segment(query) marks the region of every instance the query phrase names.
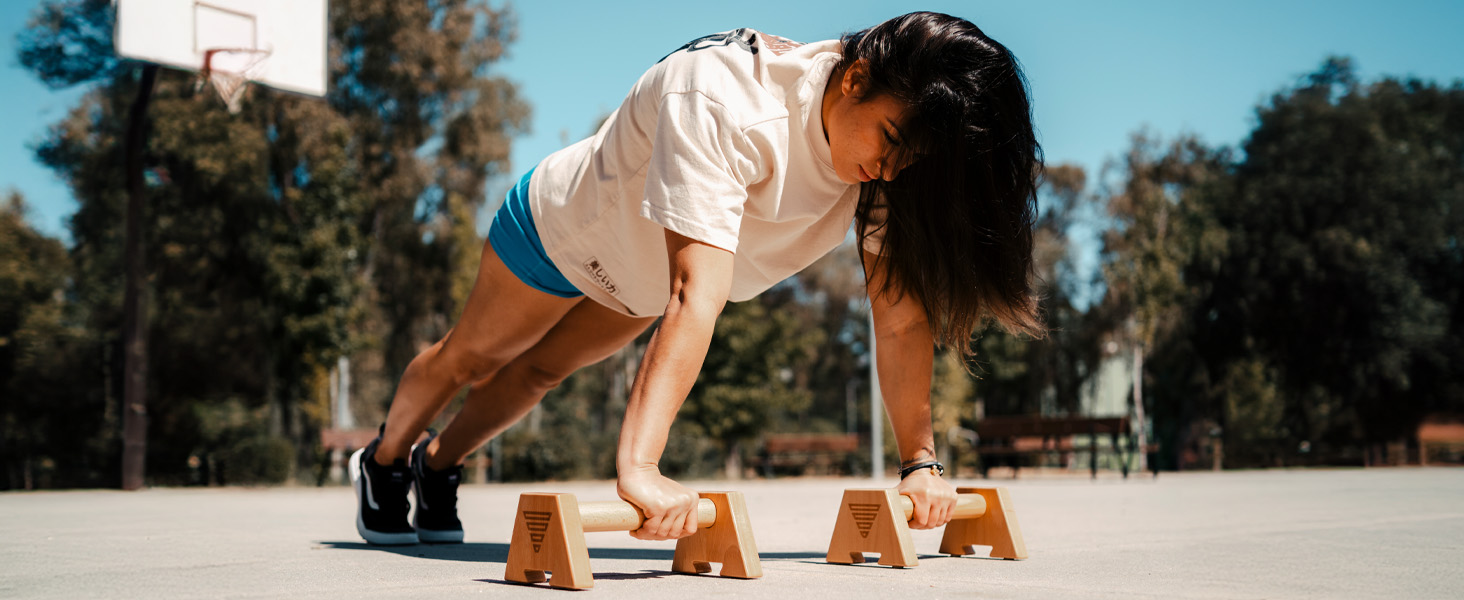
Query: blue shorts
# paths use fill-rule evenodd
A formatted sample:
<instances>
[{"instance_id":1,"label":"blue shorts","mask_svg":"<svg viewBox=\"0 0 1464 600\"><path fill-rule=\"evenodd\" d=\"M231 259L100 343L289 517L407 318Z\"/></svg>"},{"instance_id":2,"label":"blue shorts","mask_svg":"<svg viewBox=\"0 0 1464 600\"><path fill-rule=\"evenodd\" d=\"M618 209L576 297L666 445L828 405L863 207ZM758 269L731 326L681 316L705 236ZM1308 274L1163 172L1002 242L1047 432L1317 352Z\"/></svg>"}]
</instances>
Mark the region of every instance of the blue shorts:
<instances>
[{"instance_id":1,"label":"blue shorts","mask_svg":"<svg viewBox=\"0 0 1464 600\"><path fill-rule=\"evenodd\" d=\"M564 298L574 298L583 296L582 292L570 284L547 256L535 226L528 201L530 181L533 170L529 170L506 194L505 202L495 216L489 231L488 240L495 252L513 274L526 284L542 292Z\"/></svg>"}]
</instances>

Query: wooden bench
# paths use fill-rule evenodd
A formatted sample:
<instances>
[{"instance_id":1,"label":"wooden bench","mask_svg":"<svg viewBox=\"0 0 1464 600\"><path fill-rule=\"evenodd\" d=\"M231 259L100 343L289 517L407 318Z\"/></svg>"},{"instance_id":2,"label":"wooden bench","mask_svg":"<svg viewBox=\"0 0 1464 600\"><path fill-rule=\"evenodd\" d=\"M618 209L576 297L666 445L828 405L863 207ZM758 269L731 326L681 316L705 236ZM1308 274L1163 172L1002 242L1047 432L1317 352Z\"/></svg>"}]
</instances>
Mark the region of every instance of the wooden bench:
<instances>
[{"instance_id":1,"label":"wooden bench","mask_svg":"<svg viewBox=\"0 0 1464 600\"><path fill-rule=\"evenodd\" d=\"M1158 449L1152 444L1142 449L1135 449L1136 441L1128 418L1001 416L982 419L976 426L977 440L974 448L981 458L981 475L986 476L991 464L987 457L1045 456L1050 455L1068 456L1077 451L1089 451L1091 476L1096 478L1098 469L1099 439L1106 434L1112 444L1107 450L1114 453L1118 459L1123 476L1127 478L1133 458L1138 450L1150 454L1149 465L1157 477L1157 466L1151 454ZM1074 446L1074 436L1089 436L1090 445L1085 447ZM1012 460L1013 473L1019 466Z\"/></svg>"},{"instance_id":2,"label":"wooden bench","mask_svg":"<svg viewBox=\"0 0 1464 600\"><path fill-rule=\"evenodd\" d=\"M322 429L321 434L321 447L326 450L336 451L337 450L348 453L368 445L379 433L374 429L357 429L353 430L335 429Z\"/></svg>"},{"instance_id":3,"label":"wooden bench","mask_svg":"<svg viewBox=\"0 0 1464 600\"><path fill-rule=\"evenodd\" d=\"M799 475L845 473L851 470L848 466L850 456L859 451L860 439L859 434L818 434L801 433L797 434L770 434L765 437L761 454L762 470L765 477L772 477L777 470L791 471Z\"/></svg>"},{"instance_id":4,"label":"wooden bench","mask_svg":"<svg viewBox=\"0 0 1464 600\"><path fill-rule=\"evenodd\" d=\"M1432 461L1437 465L1441 462L1447 464L1459 462L1458 456L1464 455L1464 416L1435 414L1425 418L1418 427L1416 433L1419 449L1419 464L1423 466L1430 464L1430 448L1439 456Z\"/></svg>"},{"instance_id":5,"label":"wooden bench","mask_svg":"<svg viewBox=\"0 0 1464 600\"><path fill-rule=\"evenodd\" d=\"M349 457L355 450L365 447L375 438L378 432L374 429L321 429L320 434L320 444L323 451L320 475L317 485L322 485L328 482L342 484L350 483L346 468Z\"/></svg>"}]
</instances>

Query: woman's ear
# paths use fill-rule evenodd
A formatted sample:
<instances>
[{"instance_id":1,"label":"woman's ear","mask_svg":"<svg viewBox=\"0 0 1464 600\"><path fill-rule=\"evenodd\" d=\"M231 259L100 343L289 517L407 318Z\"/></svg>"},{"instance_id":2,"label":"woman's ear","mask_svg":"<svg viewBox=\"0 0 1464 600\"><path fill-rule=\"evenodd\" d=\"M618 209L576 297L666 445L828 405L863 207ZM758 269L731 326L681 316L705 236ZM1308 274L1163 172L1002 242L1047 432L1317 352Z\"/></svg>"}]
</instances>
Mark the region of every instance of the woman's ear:
<instances>
[{"instance_id":1,"label":"woman's ear","mask_svg":"<svg viewBox=\"0 0 1464 600\"><path fill-rule=\"evenodd\" d=\"M858 59L845 70L841 84L841 90L844 95L856 100L862 100L868 91L869 85L869 67L867 59Z\"/></svg>"}]
</instances>

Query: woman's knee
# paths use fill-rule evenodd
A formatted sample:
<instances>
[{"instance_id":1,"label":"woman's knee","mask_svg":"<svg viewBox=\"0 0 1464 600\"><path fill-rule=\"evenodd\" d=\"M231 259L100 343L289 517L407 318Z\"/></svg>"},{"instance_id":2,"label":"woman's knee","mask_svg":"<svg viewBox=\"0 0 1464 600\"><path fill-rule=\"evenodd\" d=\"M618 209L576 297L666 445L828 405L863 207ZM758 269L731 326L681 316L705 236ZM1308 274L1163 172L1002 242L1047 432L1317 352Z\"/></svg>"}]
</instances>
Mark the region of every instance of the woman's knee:
<instances>
[{"instance_id":1,"label":"woman's knee","mask_svg":"<svg viewBox=\"0 0 1464 600\"><path fill-rule=\"evenodd\" d=\"M490 378L511 361L514 356L506 355L501 349L478 344L452 343L447 339L435 349L436 355L437 370L445 375L456 386L468 385Z\"/></svg>"},{"instance_id":2,"label":"woman's knee","mask_svg":"<svg viewBox=\"0 0 1464 600\"><path fill-rule=\"evenodd\" d=\"M529 389L538 393L543 393L555 388L577 369L577 365L567 365L529 360L516 361L508 367L519 380Z\"/></svg>"}]
</instances>

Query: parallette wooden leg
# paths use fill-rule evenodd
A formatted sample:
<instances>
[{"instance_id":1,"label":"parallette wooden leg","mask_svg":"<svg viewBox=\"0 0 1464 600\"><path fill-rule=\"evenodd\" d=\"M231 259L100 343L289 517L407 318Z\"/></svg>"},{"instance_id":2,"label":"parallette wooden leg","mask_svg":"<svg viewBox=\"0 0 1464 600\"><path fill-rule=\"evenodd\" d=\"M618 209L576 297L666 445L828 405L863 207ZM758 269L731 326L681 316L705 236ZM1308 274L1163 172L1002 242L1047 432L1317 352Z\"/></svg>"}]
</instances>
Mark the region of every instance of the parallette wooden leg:
<instances>
[{"instance_id":1,"label":"parallette wooden leg","mask_svg":"<svg viewBox=\"0 0 1464 600\"><path fill-rule=\"evenodd\" d=\"M989 488L972 488L962 487L957 489L958 493L977 493L986 499L986 514L980 518L951 520L946 526L940 547L941 553L959 556L976 553L972 545L992 546L991 557L1010 559L1026 559L1027 555L1024 540L1009 495L1005 487Z\"/></svg>"},{"instance_id":2,"label":"parallette wooden leg","mask_svg":"<svg viewBox=\"0 0 1464 600\"><path fill-rule=\"evenodd\" d=\"M761 566L743 495L739 492L704 492L699 494L701 498L710 499L716 507L716 520L713 524L699 528L696 534L678 540L673 560L672 570L681 573L706 573L711 571L711 563L721 563L720 576L739 578L757 578L762 576Z\"/></svg>"},{"instance_id":3,"label":"parallette wooden leg","mask_svg":"<svg viewBox=\"0 0 1464 600\"><path fill-rule=\"evenodd\" d=\"M896 503L896 492L892 489L853 489L845 491L826 558L827 562L843 564L864 562L863 552L879 553L879 564L900 567L912 567L918 564L906 518Z\"/></svg>"},{"instance_id":4,"label":"parallette wooden leg","mask_svg":"<svg viewBox=\"0 0 1464 600\"><path fill-rule=\"evenodd\" d=\"M505 580L522 583L535 583L544 581L546 571L552 574L548 585L561 588L586 589L594 587L578 502L572 494L546 494L522 493L516 515L506 567Z\"/></svg>"}]
</instances>

